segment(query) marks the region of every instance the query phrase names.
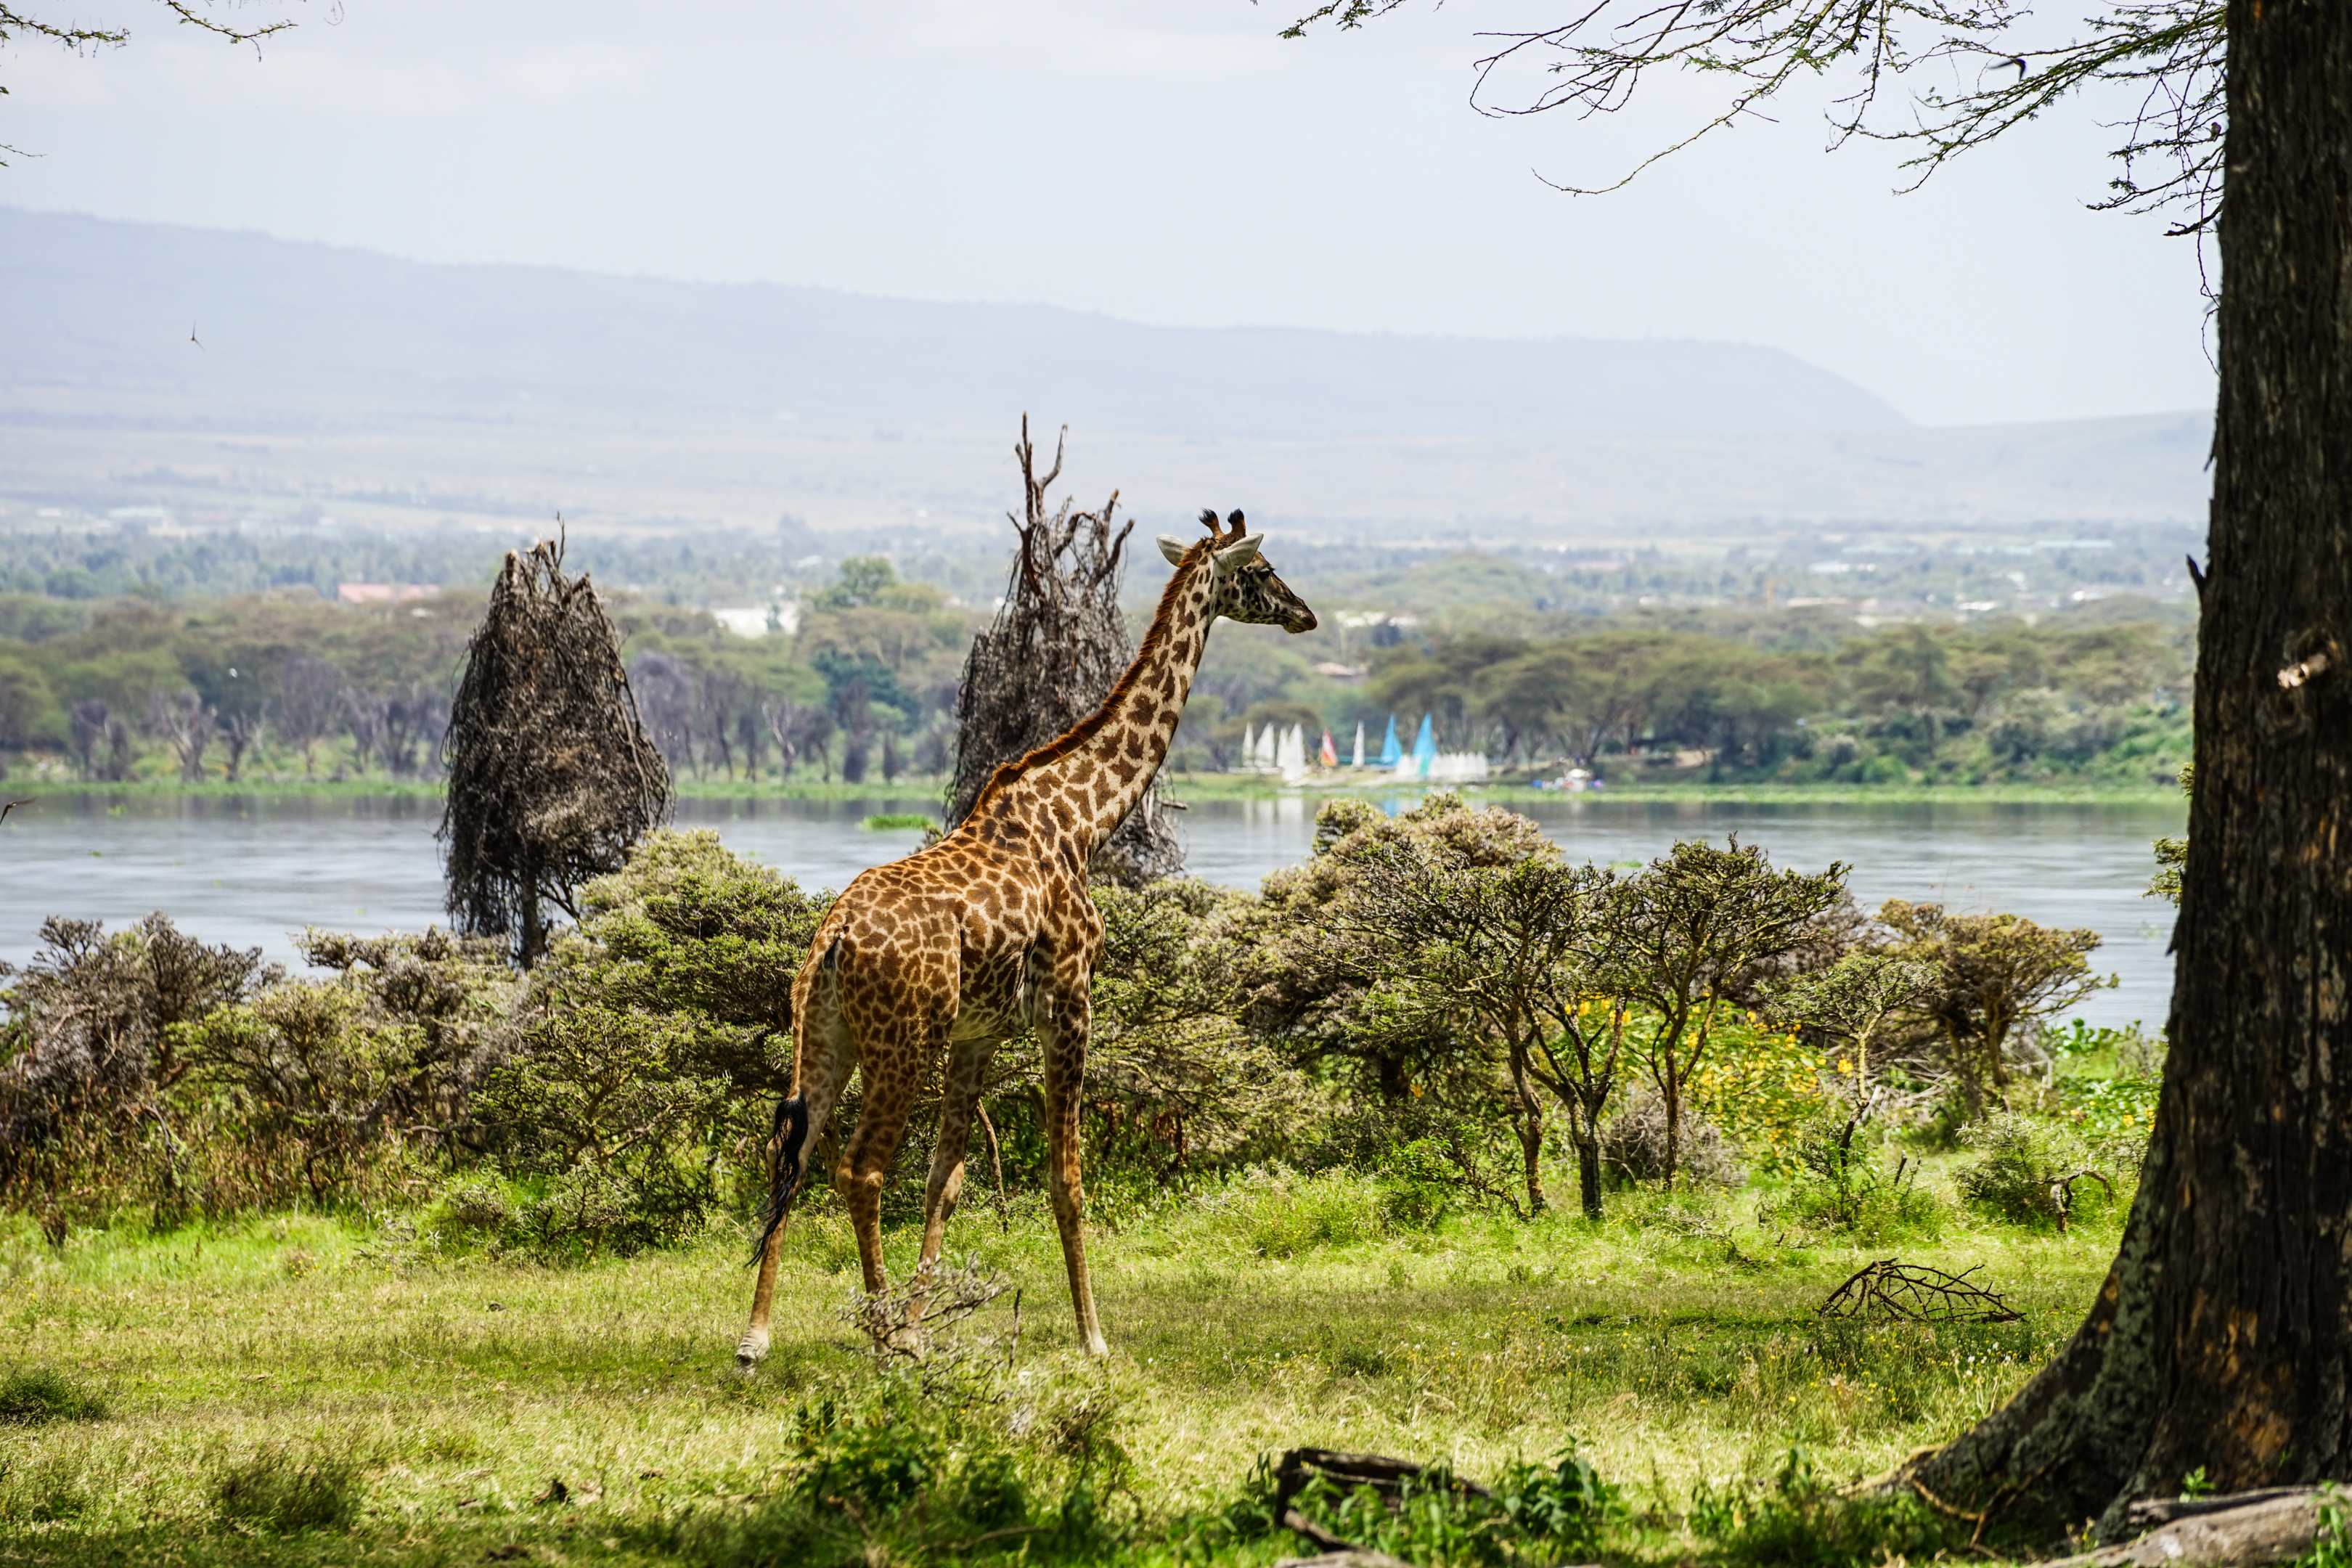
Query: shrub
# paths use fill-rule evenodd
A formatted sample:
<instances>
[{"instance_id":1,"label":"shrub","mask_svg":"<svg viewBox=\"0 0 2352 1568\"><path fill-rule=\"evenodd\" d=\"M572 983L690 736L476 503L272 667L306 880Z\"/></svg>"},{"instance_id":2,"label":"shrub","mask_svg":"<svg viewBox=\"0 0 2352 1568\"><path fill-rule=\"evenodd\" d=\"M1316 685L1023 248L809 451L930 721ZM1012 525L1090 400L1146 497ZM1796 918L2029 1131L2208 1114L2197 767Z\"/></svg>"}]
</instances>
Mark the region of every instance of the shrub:
<instances>
[{"instance_id":1,"label":"shrub","mask_svg":"<svg viewBox=\"0 0 2352 1568\"><path fill-rule=\"evenodd\" d=\"M738 858L709 832L655 833L637 847L625 870L587 887L579 931L558 941L536 971L514 1047L485 1073L472 1109L503 1173L534 1185L538 1195L515 1216L518 1230L549 1252L628 1253L689 1238L723 1203L751 1200L764 1185L760 1157L773 1097L790 1087L790 989L825 906L773 871Z\"/></svg>"},{"instance_id":2,"label":"shrub","mask_svg":"<svg viewBox=\"0 0 2352 1568\"><path fill-rule=\"evenodd\" d=\"M404 1188L436 1146L455 1148L472 1088L485 1062L501 1045L518 987L496 944L428 929L425 933L369 939L312 931L297 939L310 963L338 972L324 981L278 981L168 1032L185 1063L185 1076L170 1100L193 1152L194 1201L215 1213L299 1200L382 1202Z\"/></svg>"},{"instance_id":3,"label":"shrub","mask_svg":"<svg viewBox=\"0 0 2352 1568\"><path fill-rule=\"evenodd\" d=\"M157 1098L178 1082L188 1066L179 1052L173 1026L246 997L278 977L256 951L207 946L184 934L160 912L108 937L100 922L49 919L41 926L41 950L0 994L0 1203L40 1212L53 1241L63 1243L66 1210L95 1192L111 1198L134 1193L174 1200L186 1143L166 1122Z\"/></svg>"},{"instance_id":4,"label":"shrub","mask_svg":"<svg viewBox=\"0 0 2352 1568\"><path fill-rule=\"evenodd\" d=\"M1819 1120L1797 1143L1792 1175L1778 1212L1797 1221L1874 1240L1903 1235L1935 1235L1945 1215L1944 1202L1919 1183L1920 1166L1905 1155L1889 1168L1877 1130L1852 1117Z\"/></svg>"},{"instance_id":5,"label":"shrub","mask_svg":"<svg viewBox=\"0 0 2352 1568\"><path fill-rule=\"evenodd\" d=\"M517 1230L523 1210L509 1183L492 1173L478 1171L455 1177L443 1186L426 1223L448 1242L496 1241L508 1237Z\"/></svg>"},{"instance_id":6,"label":"shrub","mask_svg":"<svg viewBox=\"0 0 2352 1568\"><path fill-rule=\"evenodd\" d=\"M214 1476L210 1491L216 1514L225 1521L280 1533L348 1528L358 1519L362 1488L359 1465L350 1456L315 1452L300 1453L280 1447L264 1450L252 1458L223 1468Z\"/></svg>"},{"instance_id":7,"label":"shrub","mask_svg":"<svg viewBox=\"0 0 2352 1568\"><path fill-rule=\"evenodd\" d=\"M623 1011L591 1002L566 1007L546 1005L524 1036L524 1048L491 1072L477 1099L479 1116L502 1135L501 1162L513 1175L541 1180L541 1195L518 1216L521 1229L545 1248L624 1256L690 1238L719 1199L718 1162L765 1131L759 1124L764 1107L737 1104L726 1078L702 1070L701 1033L694 1021Z\"/></svg>"},{"instance_id":8,"label":"shrub","mask_svg":"<svg viewBox=\"0 0 2352 1568\"><path fill-rule=\"evenodd\" d=\"M56 1420L100 1420L109 1414L105 1401L68 1373L47 1364L15 1367L0 1382L0 1422L32 1426Z\"/></svg>"},{"instance_id":9,"label":"shrub","mask_svg":"<svg viewBox=\"0 0 2352 1568\"><path fill-rule=\"evenodd\" d=\"M2094 1149L2076 1131L2060 1121L1999 1110L1961 1131L1961 1142L1979 1156L1958 1172L1955 1184L1967 1202L1993 1216L2019 1225L2054 1221L2063 1228L2070 1218L2091 1217L2112 1211L2119 1198L2113 1171L2095 1171Z\"/></svg>"},{"instance_id":10,"label":"shrub","mask_svg":"<svg viewBox=\"0 0 2352 1568\"><path fill-rule=\"evenodd\" d=\"M1306 1176L1277 1166L1244 1172L1199 1201L1211 1228L1257 1257L1286 1258L1324 1247L1342 1247L1370 1239L1378 1231L1377 1205L1363 1178L1337 1173Z\"/></svg>"},{"instance_id":11,"label":"shrub","mask_svg":"<svg viewBox=\"0 0 2352 1568\"><path fill-rule=\"evenodd\" d=\"M1624 1110L1601 1125L1603 1167L1620 1181L1658 1180L1665 1174L1667 1124L1665 1101L1653 1091L1644 1089L1632 1096ZM1686 1106L1681 1121L1680 1171L1691 1181L1737 1188L1746 1178L1736 1153L1713 1121L1693 1108Z\"/></svg>"},{"instance_id":12,"label":"shrub","mask_svg":"<svg viewBox=\"0 0 2352 1568\"><path fill-rule=\"evenodd\" d=\"M648 1550L714 1564L793 1563L809 1568L863 1568L876 1561L962 1561L975 1546L1034 1563L1090 1564L1114 1559L1129 1542L1098 1502L1120 1487L1126 1458L1109 1434L1114 1414L1097 1390L1075 1390L1013 1374L1002 1363L974 1357L950 1357L840 1381L795 1410L787 1426L792 1475L776 1494L752 1510L679 1515L648 1531Z\"/></svg>"},{"instance_id":13,"label":"shrub","mask_svg":"<svg viewBox=\"0 0 2352 1568\"><path fill-rule=\"evenodd\" d=\"M1319 1478L1302 1489L1295 1506L1361 1550L1416 1563L1472 1565L1480 1568L1588 1559L1596 1555L1601 1531L1623 1513L1617 1489L1570 1447L1549 1467L1520 1462L1509 1466L1485 1497L1460 1488L1449 1468L1438 1464L1404 1479L1393 1502L1368 1486L1346 1492ZM1227 1517L1238 1524L1262 1518L1271 1526L1271 1506L1229 1509Z\"/></svg>"}]
</instances>

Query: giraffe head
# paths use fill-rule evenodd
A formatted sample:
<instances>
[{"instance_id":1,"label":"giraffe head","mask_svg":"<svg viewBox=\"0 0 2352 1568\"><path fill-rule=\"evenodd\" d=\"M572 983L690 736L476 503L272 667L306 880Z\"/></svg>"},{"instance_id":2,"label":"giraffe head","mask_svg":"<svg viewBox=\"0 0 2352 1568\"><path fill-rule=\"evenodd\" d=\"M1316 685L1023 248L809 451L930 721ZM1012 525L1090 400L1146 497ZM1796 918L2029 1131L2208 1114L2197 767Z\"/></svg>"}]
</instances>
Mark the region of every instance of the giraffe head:
<instances>
[{"instance_id":1,"label":"giraffe head","mask_svg":"<svg viewBox=\"0 0 2352 1568\"><path fill-rule=\"evenodd\" d=\"M1230 514L1223 531L1213 509L1200 516L1210 538L1189 546L1181 541L1163 534L1158 542L1168 560L1181 566L1196 552L1206 552L1213 583L1211 614L1249 624L1276 625L1294 634L1315 630L1318 621L1310 607L1281 580L1261 553L1264 535L1247 535L1244 516L1238 509Z\"/></svg>"}]
</instances>

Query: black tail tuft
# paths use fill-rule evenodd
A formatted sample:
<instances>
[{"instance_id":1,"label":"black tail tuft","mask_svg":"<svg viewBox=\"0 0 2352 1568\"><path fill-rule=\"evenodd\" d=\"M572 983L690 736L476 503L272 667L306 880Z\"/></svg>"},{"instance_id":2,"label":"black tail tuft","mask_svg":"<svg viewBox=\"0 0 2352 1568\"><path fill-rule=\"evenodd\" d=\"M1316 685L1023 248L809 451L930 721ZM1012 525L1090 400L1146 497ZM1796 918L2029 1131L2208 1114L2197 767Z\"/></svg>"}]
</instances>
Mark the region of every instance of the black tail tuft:
<instances>
[{"instance_id":1,"label":"black tail tuft","mask_svg":"<svg viewBox=\"0 0 2352 1568\"><path fill-rule=\"evenodd\" d=\"M783 1222L800 1179L803 1155L809 1130L805 1100L795 1097L782 1099L777 1108L770 1144L772 1151L771 1192L762 1211L761 1231L752 1249L750 1262L756 1266L770 1241Z\"/></svg>"}]
</instances>

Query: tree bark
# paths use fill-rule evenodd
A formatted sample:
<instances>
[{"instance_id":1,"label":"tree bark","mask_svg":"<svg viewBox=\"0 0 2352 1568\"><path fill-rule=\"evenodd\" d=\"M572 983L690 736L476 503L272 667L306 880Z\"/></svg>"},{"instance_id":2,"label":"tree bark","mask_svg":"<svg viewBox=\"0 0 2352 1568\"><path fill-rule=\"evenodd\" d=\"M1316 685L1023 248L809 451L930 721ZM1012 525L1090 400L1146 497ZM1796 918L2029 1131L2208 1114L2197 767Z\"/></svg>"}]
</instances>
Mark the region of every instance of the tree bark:
<instances>
[{"instance_id":1,"label":"tree bark","mask_svg":"<svg viewBox=\"0 0 2352 1568\"><path fill-rule=\"evenodd\" d=\"M1520 1110L1514 1127L1523 1150L1523 1175L1528 1196L1528 1211L1530 1217L1547 1211L1548 1200L1542 1185L1540 1162L1544 1132L1542 1107L1530 1084L1525 1048L1514 1047L1510 1053L1514 1091Z\"/></svg>"},{"instance_id":2,"label":"tree bark","mask_svg":"<svg viewBox=\"0 0 2352 1568\"><path fill-rule=\"evenodd\" d=\"M2232 0L2228 8L2228 184L2221 222L2220 388L2208 571L2202 575L2193 797L2179 927L2170 1058L2142 1183L2105 1287L2074 1340L2009 1405L1913 1471L1941 1497L1998 1510L1992 1531L2019 1538L2097 1519L2106 1539L2127 1531L2130 1500L2171 1492L2197 1468L2221 1491L2306 1482L2352 1473L2352 1043L2346 1027L2352 935L2352 689L2345 616L2352 610L2352 8L2326 0Z\"/></svg>"},{"instance_id":3,"label":"tree bark","mask_svg":"<svg viewBox=\"0 0 2352 1568\"><path fill-rule=\"evenodd\" d=\"M1579 1165L1580 1195L1583 1213L1588 1219L1598 1221L1603 1217L1600 1143L1588 1118L1587 1124L1575 1134Z\"/></svg>"}]
</instances>

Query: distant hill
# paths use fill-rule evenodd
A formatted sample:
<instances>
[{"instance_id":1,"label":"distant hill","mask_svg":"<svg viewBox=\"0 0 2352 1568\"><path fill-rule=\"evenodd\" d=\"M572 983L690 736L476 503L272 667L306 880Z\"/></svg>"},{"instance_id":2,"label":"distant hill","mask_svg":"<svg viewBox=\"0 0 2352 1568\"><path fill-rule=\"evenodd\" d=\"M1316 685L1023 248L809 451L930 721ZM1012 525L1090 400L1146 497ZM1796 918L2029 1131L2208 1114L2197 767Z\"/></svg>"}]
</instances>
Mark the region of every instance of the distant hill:
<instances>
[{"instance_id":1,"label":"distant hill","mask_svg":"<svg viewBox=\"0 0 2352 1568\"><path fill-rule=\"evenodd\" d=\"M1213 331L1153 327L1041 306L923 303L793 287L680 283L538 268L437 265L260 236L0 209L0 404L22 415L65 393L86 416L216 416L225 412L306 423L532 416L669 424L783 414L820 425L997 431L1024 406L1097 430L1133 435L1297 439L1404 437L1685 436L1888 428L1906 423L1887 404L1850 382L1771 348L1694 342L1493 341L1245 328Z\"/></svg>"},{"instance_id":2,"label":"distant hill","mask_svg":"<svg viewBox=\"0 0 2352 1568\"><path fill-rule=\"evenodd\" d=\"M1318 539L1634 546L1659 537L1751 545L1763 534L1898 531L1952 542L2142 527L2196 528L2204 513L2210 419L2202 413L1956 429L1919 428L1862 388L1773 349L1702 342L1437 339L1280 330L1160 329L1039 306L916 303L798 288L686 284L541 268L442 266L263 237L0 209L0 529L154 508L196 528L270 528L322 511L357 527L536 531L560 511L575 531L801 525L910 542L962 535L993 548L1018 489L1006 453L1025 411L1043 442L1071 426L1068 482L1087 500L1117 489L1154 530L1181 525L1202 505L1236 506Z\"/></svg>"}]
</instances>

